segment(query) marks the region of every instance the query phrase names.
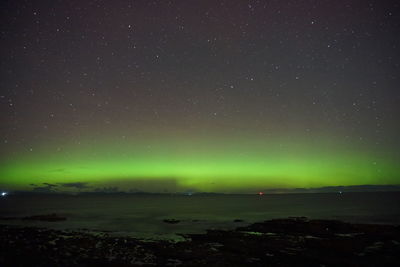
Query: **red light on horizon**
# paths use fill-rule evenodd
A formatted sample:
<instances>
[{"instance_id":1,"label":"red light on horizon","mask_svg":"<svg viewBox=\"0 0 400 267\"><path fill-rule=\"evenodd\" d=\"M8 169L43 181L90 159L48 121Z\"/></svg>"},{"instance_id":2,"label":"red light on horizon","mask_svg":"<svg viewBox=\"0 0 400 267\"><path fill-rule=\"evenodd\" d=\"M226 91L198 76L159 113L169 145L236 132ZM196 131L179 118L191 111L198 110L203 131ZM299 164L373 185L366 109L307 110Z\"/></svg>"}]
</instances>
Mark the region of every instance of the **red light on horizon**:
<instances>
[{"instance_id":1,"label":"red light on horizon","mask_svg":"<svg viewBox=\"0 0 400 267\"><path fill-rule=\"evenodd\" d=\"M260 195L260 196L265 194L263 193L265 192L259 192L258 195Z\"/></svg>"}]
</instances>

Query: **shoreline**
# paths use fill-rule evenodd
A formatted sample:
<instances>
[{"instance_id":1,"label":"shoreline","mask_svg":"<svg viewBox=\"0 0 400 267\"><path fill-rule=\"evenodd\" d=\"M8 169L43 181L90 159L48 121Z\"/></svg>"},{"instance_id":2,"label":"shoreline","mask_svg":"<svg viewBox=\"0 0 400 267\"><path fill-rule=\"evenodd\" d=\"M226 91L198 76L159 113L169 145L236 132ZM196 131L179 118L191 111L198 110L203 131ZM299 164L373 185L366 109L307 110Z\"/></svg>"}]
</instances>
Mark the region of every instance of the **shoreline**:
<instances>
[{"instance_id":1,"label":"shoreline","mask_svg":"<svg viewBox=\"0 0 400 267\"><path fill-rule=\"evenodd\" d=\"M16 226L0 224L0 266L7 266L169 266L199 266L203 265L220 266L322 266L397 266L400 253L400 226L375 224L355 224L332 220L310 220L304 217L294 217L285 219L276 219L252 224L232 230L208 230L203 234L182 234L185 240L176 242L163 240L144 240L131 237L113 236L106 232L91 233L79 231L66 231L43 228Z\"/></svg>"}]
</instances>

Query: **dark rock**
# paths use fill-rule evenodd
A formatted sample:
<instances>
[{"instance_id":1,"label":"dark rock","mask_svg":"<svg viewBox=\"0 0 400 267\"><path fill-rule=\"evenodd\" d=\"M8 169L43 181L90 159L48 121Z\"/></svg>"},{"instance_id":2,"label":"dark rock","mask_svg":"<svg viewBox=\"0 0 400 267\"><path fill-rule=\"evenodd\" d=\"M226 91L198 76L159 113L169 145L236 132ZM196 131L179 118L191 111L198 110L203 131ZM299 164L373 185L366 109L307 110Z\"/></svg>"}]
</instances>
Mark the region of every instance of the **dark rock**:
<instances>
[{"instance_id":1,"label":"dark rock","mask_svg":"<svg viewBox=\"0 0 400 267\"><path fill-rule=\"evenodd\" d=\"M163 222L170 224L176 224L180 222L180 220L172 219L164 219Z\"/></svg>"},{"instance_id":2,"label":"dark rock","mask_svg":"<svg viewBox=\"0 0 400 267\"><path fill-rule=\"evenodd\" d=\"M0 220L23 220L42 221L46 221L51 222L60 221L64 221L68 219L65 217L60 216L54 213L53 214L39 215L30 216L22 217L0 217Z\"/></svg>"},{"instance_id":3,"label":"dark rock","mask_svg":"<svg viewBox=\"0 0 400 267\"><path fill-rule=\"evenodd\" d=\"M186 240L181 242L155 241L143 241L128 237L97 236L86 232L73 232L52 230L43 228L23 227L0 225L0 266L136 266L140 265L153 266L274 266L397 266L400 253L400 227L384 225L350 224L337 221L289 218L262 222L253 224L246 227L239 227L235 230L210 230L203 234L185 234ZM174 219L168 219L166 223L179 223Z\"/></svg>"},{"instance_id":4,"label":"dark rock","mask_svg":"<svg viewBox=\"0 0 400 267\"><path fill-rule=\"evenodd\" d=\"M63 217L53 213L54 214L41 215L37 215L20 218L23 220L29 220L46 221L51 222L60 221L64 221L68 218L64 217Z\"/></svg>"},{"instance_id":5,"label":"dark rock","mask_svg":"<svg viewBox=\"0 0 400 267\"><path fill-rule=\"evenodd\" d=\"M0 220L16 220L21 218L15 217L0 217Z\"/></svg>"}]
</instances>

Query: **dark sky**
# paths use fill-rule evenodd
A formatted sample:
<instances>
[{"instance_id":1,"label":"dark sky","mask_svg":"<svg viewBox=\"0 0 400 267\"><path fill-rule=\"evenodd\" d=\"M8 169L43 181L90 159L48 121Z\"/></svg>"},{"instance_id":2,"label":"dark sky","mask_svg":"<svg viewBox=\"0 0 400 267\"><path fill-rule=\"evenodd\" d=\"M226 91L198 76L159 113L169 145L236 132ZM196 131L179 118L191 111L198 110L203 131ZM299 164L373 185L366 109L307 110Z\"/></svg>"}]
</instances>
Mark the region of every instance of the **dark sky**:
<instances>
[{"instance_id":1,"label":"dark sky","mask_svg":"<svg viewBox=\"0 0 400 267\"><path fill-rule=\"evenodd\" d=\"M1 129L0 186L7 188L26 188L32 183L87 183L96 186L119 186L123 189L154 190L246 191L254 188L375 184L400 184L399 153L399 61L400 6L398 1L285 1L227 1L1 1L0 16L1 49L0 70L0 107Z\"/></svg>"}]
</instances>

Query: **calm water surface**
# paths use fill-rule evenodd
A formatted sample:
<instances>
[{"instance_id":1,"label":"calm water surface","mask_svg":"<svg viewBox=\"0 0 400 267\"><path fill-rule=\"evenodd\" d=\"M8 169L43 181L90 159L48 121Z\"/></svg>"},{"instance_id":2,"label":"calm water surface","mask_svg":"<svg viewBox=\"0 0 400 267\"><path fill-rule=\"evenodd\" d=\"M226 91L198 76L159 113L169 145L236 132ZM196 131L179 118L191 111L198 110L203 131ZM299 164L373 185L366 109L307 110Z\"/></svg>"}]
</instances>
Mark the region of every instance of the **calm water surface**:
<instances>
[{"instance_id":1,"label":"calm water surface","mask_svg":"<svg viewBox=\"0 0 400 267\"><path fill-rule=\"evenodd\" d=\"M117 235L127 235L145 238L172 238L178 233L198 233L210 228L227 229L263 220L293 216L305 216L313 218L337 219L352 222L400 224L400 192L380 192L379 193L307 194L267 195L262 196L254 195L185 196L173 195L161 195L157 196L145 195L57 196L9 196L0 199L0 208L1 216L26 216L53 213L68 217L66 222L38 222L4 221L0 223L20 224L53 228L58 229L79 229L104 230L111 231ZM178 224L167 224L162 221L171 218L181 220ZM245 221L238 224L232 221L238 218Z\"/></svg>"}]
</instances>

